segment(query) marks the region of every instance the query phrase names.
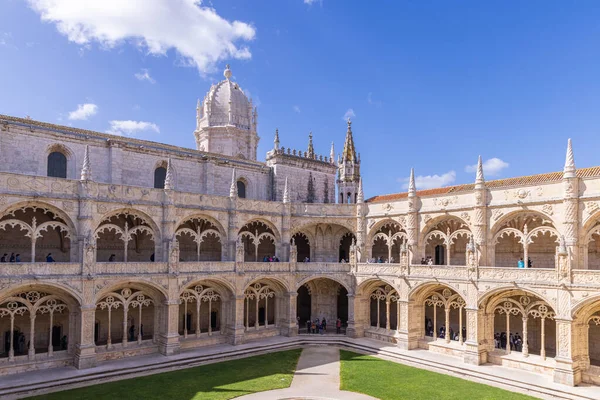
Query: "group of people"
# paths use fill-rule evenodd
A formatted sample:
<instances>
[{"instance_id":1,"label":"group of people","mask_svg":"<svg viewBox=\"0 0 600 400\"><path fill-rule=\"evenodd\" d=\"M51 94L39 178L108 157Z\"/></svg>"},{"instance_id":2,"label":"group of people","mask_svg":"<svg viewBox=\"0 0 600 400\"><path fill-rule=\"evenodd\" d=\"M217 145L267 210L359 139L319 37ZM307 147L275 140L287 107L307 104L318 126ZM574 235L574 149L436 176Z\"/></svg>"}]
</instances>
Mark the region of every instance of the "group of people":
<instances>
[{"instance_id":1,"label":"group of people","mask_svg":"<svg viewBox=\"0 0 600 400\"><path fill-rule=\"evenodd\" d=\"M327 322L324 317L321 321L317 318L312 321L310 319L306 321L306 327L307 333L318 334L323 334L327 332ZM339 317L336 321L336 333L340 335L341 331L342 323Z\"/></svg>"},{"instance_id":2,"label":"group of people","mask_svg":"<svg viewBox=\"0 0 600 400\"><path fill-rule=\"evenodd\" d=\"M519 334L518 332L514 333L510 333L509 337L507 338L506 332L496 332L494 335L494 340L495 348L500 349L506 349L507 343L509 344L511 351L522 351L523 342L523 338Z\"/></svg>"},{"instance_id":3,"label":"group of people","mask_svg":"<svg viewBox=\"0 0 600 400\"><path fill-rule=\"evenodd\" d=\"M460 332L454 331L451 327L447 330L444 324L438 329L437 337L442 339L446 338L446 334L448 334L451 340L460 341ZM425 321L425 325L426 335L428 336L435 337L434 332L432 320L426 316ZM466 338L466 327L463 326L461 330L462 330L462 337L464 341Z\"/></svg>"},{"instance_id":4,"label":"group of people","mask_svg":"<svg viewBox=\"0 0 600 400\"><path fill-rule=\"evenodd\" d=\"M421 265L427 265L431 266L434 265L434 261L432 257L431 256L427 256L427 257L421 259Z\"/></svg>"},{"instance_id":5,"label":"group of people","mask_svg":"<svg viewBox=\"0 0 600 400\"><path fill-rule=\"evenodd\" d=\"M367 258L367 263L394 263L394 259L392 256L388 262L388 260L384 260L381 256L376 258L375 257L368 259Z\"/></svg>"},{"instance_id":6,"label":"group of people","mask_svg":"<svg viewBox=\"0 0 600 400\"><path fill-rule=\"evenodd\" d=\"M20 254L11 253L10 257L9 258L8 253L4 253L2 257L0 257L0 262L21 262L20 255Z\"/></svg>"},{"instance_id":7,"label":"group of people","mask_svg":"<svg viewBox=\"0 0 600 400\"><path fill-rule=\"evenodd\" d=\"M134 325L132 324L129 329L129 341L134 341L138 338L136 338L137 333ZM140 327L140 334L143 338L143 324L141 324Z\"/></svg>"},{"instance_id":8,"label":"group of people","mask_svg":"<svg viewBox=\"0 0 600 400\"><path fill-rule=\"evenodd\" d=\"M29 340L26 343L26 335L22 332L15 332L15 336L16 336L15 340L13 344L15 353L18 354L26 354L31 344ZM60 340L60 350L66 350L68 343L67 335L63 335Z\"/></svg>"},{"instance_id":9,"label":"group of people","mask_svg":"<svg viewBox=\"0 0 600 400\"><path fill-rule=\"evenodd\" d=\"M267 255L265 256L264 256L262 261L265 262L280 262L280 261L279 257L275 256L271 256Z\"/></svg>"},{"instance_id":10,"label":"group of people","mask_svg":"<svg viewBox=\"0 0 600 400\"><path fill-rule=\"evenodd\" d=\"M521 257L517 263L517 267L520 268L525 268L525 263L522 257ZM532 268L532 263L531 258L528 257L527 264L527 268Z\"/></svg>"}]
</instances>

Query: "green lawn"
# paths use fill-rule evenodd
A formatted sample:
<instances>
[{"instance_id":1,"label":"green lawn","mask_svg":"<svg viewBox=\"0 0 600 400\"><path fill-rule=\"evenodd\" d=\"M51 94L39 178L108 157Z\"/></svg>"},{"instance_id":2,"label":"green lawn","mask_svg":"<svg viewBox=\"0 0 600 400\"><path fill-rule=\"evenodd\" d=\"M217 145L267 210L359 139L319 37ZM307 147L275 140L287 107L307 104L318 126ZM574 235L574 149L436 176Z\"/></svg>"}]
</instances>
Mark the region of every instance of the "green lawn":
<instances>
[{"instance_id":1,"label":"green lawn","mask_svg":"<svg viewBox=\"0 0 600 400\"><path fill-rule=\"evenodd\" d=\"M37 399L67 400L72 399L83 400L88 399L98 400L105 399L116 400L139 399L148 400L154 399L207 400L223 400L262 391L285 388L290 386L300 353L301 349L287 351L223 362L142 377L112 382L35 397Z\"/></svg>"},{"instance_id":2,"label":"green lawn","mask_svg":"<svg viewBox=\"0 0 600 400\"><path fill-rule=\"evenodd\" d=\"M398 400L402 399L413 400L423 399L464 400L472 399L483 400L516 400L533 399L532 397L469 381L454 377L408 366L384 360L371 356L367 356L347 351L340 350L341 368L341 389L366 394L382 400Z\"/></svg>"}]
</instances>

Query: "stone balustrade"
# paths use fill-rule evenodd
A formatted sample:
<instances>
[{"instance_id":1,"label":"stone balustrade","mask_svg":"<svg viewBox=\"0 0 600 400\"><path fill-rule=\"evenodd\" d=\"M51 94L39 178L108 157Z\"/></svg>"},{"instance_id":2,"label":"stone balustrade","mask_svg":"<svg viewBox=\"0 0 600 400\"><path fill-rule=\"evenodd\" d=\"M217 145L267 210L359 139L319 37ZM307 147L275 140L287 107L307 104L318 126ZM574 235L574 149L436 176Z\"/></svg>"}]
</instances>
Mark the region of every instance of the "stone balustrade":
<instances>
[{"instance_id":1,"label":"stone balustrade","mask_svg":"<svg viewBox=\"0 0 600 400\"><path fill-rule=\"evenodd\" d=\"M351 270L351 265L346 263L335 263L315 262L311 262L305 263L301 262L296 264L296 271L301 272L318 272L329 273L344 272L349 273Z\"/></svg>"},{"instance_id":2,"label":"stone balustrade","mask_svg":"<svg viewBox=\"0 0 600 400\"><path fill-rule=\"evenodd\" d=\"M290 263L284 262L249 262L247 263L238 263L237 268L238 272L290 272Z\"/></svg>"},{"instance_id":3,"label":"stone balustrade","mask_svg":"<svg viewBox=\"0 0 600 400\"><path fill-rule=\"evenodd\" d=\"M98 275L107 274L162 274L168 272L168 263L152 262L98 262L96 266L95 270Z\"/></svg>"},{"instance_id":4,"label":"stone balustrade","mask_svg":"<svg viewBox=\"0 0 600 400\"><path fill-rule=\"evenodd\" d=\"M235 272L235 262L216 262L213 261L209 262L178 262L178 271L181 273L220 273Z\"/></svg>"},{"instance_id":5,"label":"stone balustrade","mask_svg":"<svg viewBox=\"0 0 600 400\"><path fill-rule=\"evenodd\" d=\"M41 276L64 275L81 275L81 263L58 263L60 262L46 263L37 262L35 263L0 263L0 277L3 278L17 276Z\"/></svg>"}]
</instances>

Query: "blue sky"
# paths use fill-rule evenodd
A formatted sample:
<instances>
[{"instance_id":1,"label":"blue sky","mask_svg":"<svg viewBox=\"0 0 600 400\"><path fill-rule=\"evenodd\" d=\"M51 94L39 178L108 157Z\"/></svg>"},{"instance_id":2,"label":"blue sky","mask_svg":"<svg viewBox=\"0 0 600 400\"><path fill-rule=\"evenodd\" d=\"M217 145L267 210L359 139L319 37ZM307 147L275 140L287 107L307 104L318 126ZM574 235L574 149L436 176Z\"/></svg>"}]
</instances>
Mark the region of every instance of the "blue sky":
<instances>
[{"instance_id":1,"label":"blue sky","mask_svg":"<svg viewBox=\"0 0 600 400\"><path fill-rule=\"evenodd\" d=\"M234 78L259 106L259 160L272 147L274 130L278 127L283 147L305 148L312 129L317 153L328 155L331 140L340 153L347 127L342 117L351 109L356 146L361 155L366 196L402 191L411 166L415 168L418 187L472 182L475 174L466 167L475 163L479 154L488 161L488 179L557 171L563 167L567 138L572 137L577 167L598 166L600 111L600 1L399 1L216 0L201 3L191 0L118 1L4 0L0 2L0 113L106 132L110 131L192 148L196 100L203 97L211 83L220 81L225 64L230 63Z\"/></svg>"}]
</instances>

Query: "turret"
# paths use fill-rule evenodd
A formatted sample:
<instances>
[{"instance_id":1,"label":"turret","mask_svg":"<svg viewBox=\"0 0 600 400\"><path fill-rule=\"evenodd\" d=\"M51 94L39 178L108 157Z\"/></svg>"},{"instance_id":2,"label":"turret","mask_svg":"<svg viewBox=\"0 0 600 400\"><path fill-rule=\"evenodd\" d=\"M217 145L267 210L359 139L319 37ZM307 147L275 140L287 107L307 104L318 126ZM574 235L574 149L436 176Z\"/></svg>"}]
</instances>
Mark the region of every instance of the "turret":
<instances>
[{"instance_id":1,"label":"turret","mask_svg":"<svg viewBox=\"0 0 600 400\"><path fill-rule=\"evenodd\" d=\"M309 134L309 140L307 152L307 157L311 159L313 159L315 155L314 152L313 139L312 141L313 136L311 131Z\"/></svg>"},{"instance_id":2,"label":"turret","mask_svg":"<svg viewBox=\"0 0 600 400\"><path fill-rule=\"evenodd\" d=\"M485 264L487 257L487 230L487 203L486 199L487 193L483 169L482 157L479 155L478 160L474 190L475 188L475 203L473 221L473 234L472 238L474 243L477 247L473 251L474 257L477 258L477 266L481 263Z\"/></svg>"},{"instance_id":3,"label":"turret","mask_svg":"<svg viewBox=\"0 0 600 400\"><path fill-rule=\"evenodd\" d=\"M330 157L329 161L330 163L334 163L335 161L335 155L334 146L334 142L332 142L331 145L330 153Z\"/></svg>"},{"instance_id":4,"label":"turret","mask_svg":"<svg viewBox=\"0 0 600 400\"><path fill-rule=\"evenodd\" d=\"M274 148L275 150L279 150L280 144L278 129L276 129L275 133L274 144Z\"/></svg>"},{"instance_id":5,"label":"turret","mask_svg":"<svg viewBox=\"0 0 600 400\"><path fill-rule=\"evenodd\" d=\"M347 125L347 132L343 150L341 160L338 164L338 178L337 182L338 186L339 198L339 203L356 203L357 201L360 177L360 161L357 156L353 139L353 135L351 126L352 122L348 118Z\"/></svg>"}]
</instances>

